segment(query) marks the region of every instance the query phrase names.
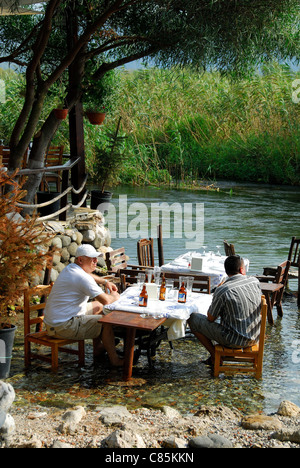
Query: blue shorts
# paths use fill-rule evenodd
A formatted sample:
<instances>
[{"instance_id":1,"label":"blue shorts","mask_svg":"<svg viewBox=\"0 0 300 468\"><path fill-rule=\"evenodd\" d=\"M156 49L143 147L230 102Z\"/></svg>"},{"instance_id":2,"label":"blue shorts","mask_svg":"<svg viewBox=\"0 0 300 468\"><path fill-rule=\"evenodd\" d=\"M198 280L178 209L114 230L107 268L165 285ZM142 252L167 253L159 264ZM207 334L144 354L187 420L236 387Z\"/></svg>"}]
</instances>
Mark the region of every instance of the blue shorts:
<instances>
[{"instance_id":1,"label":"blue shorts","mask_svg":"<svg viewBox=\"0 0 300 468\"><path fill-rule=\"evenodd\" d=\"M226 330L221 324L214 322L210 322L207 317L201 314L197 314L193 313L190 317L188 321L190 327L192 332L196 332L200 333L210 340L215 342L222 346L233 348L241 348L233 344L226 338Z\"/></svg>"}]
</instances>

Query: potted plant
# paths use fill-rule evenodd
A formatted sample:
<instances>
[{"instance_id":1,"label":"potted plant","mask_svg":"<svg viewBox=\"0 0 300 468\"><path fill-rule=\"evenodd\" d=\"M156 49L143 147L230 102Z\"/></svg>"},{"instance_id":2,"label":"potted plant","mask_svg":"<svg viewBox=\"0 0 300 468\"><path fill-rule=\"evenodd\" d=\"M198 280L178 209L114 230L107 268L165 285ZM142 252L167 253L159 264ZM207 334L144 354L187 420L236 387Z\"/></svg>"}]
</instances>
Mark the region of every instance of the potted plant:
<instances>
[{"instance_id":1,"label":"potted plant","mask_svg":"<svg viewBox=\"0 0 300 468\"><path fill-rule=\"evenodd\" d=\"M119 135L120 130L121 116L118 121L117 127L114 132L108 132L106 136L106 140L103 138L100 142L96 144L94 151L94 156L92 164L89 171L93 180L100 188L91 191L91 208L96 209L100 204L109 202L112 196L112 192L104 190L106 186L111 186L116 180L121 170L124 159L124 149L125 135Z\"/></svg>"},{"instance_id":2,"label":"potted plant","mask_svg":"<svg viewBox=\"0 0 300 468\"><path fill-rule=\"evenodd\" d=\"M0 169L0 191L1 195L0 202L0 378L7 378L9 374L14 336L16 327L12 322L12 317L15 304L20 298L24 289L30 284L31 280L41 273L46 262L50 260L50 254L47 246L53 234L46 233L42 224L37 224L37 216L22 218L19 214L21 210L18 205L24 196L24 192L12 176Z\"/></svg>"},{"instance_id":3,"label":"potted plant","mask_svg":"<svg viewBox=\"0 0 300 468\"><path fill-rule=\"evenodd\" d=\"M104 121L106 116L105 110L105 106L103 106L103 110L102 112L94 110L90 110L86 111L86 115L90 123L94 125L99 125L103 124Z\"/></svg>"},{"instance_id":4,"label":"potted plant","mask_svg":"<svg viewBox=\"0 0 300 468\"><path fill-rule=\"evenodd\" d=\"M68 112L68 108L64 108L63 105L60 109L60 107L54 109L54 113L56 118L59 120L65 120L67 118Z\"/></svg>"},{"instance_id":5,"label":"potted plant","mask_svg":"<svg viewBox=\"0 0 300 468\"><path fill-rule=\"evenodd\" d=\"M83 88L82 101L85 114L91 123L95 125L101 125L105 119L107 109L111 110L114 108L116 100L117 89L119 89L117 81L117 76L115 71L111 71L105 74L101 79L97 79L95 73L99 66L95 63L91 63L87 68L83 83Z\"/></svg>"}]
</instances>

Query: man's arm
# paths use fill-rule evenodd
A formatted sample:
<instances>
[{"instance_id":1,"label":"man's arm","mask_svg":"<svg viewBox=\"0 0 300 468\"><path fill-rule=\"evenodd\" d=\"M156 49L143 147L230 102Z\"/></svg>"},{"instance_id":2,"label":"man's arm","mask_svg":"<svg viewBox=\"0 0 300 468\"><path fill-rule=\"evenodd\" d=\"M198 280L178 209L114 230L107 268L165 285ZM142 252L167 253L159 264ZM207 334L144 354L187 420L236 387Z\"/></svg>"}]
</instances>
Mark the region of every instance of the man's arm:
<instances>
[{"instance_id":1,"label":"man's arm","mask_svg":"<svg viewBox=\"0 0 300 468\"><path fill-rule=\"evenodd\" d=\"M96 283L105 287L105 291L107 289L111 292L116 292L117 290L117 288L115 284L106 279L99 276L95 274L91 273L92 278L94 279Z\"/></svg>"}]
</instances>

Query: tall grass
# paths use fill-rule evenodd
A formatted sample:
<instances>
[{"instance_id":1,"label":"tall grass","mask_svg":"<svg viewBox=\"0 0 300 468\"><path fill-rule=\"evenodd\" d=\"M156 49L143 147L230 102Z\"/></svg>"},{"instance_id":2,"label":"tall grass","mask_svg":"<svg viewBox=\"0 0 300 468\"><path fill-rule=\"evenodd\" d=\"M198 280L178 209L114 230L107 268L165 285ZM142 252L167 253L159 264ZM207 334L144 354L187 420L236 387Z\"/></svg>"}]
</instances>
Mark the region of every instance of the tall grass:
<instances>
[{"instance_id":1,"label":"tall grass","mask_svg":"<svg viewBox=\"0 0 300 468\"><path fill-rule=\"evenodd\" d=\"M292 103L292 83L299 75L286 66L274 64L258 72L251 80L233 82L216 72L198 74L189 70L180 71L175 69L169 71L154 69L123 73L123 91L119 104L119 112L122 116L124 129L128 135L127 150L129 154L128 169L122 176L122 182L146 183L180 181L184 183L192 183L199 178L226 179L272 183L300 184L300 104Z\"/></svg>"},{"instance_id":2,"label":"tall grass","mask_svg":"<svg viewBox=\"0 0 300 468\"><path fill-rule=\"evenodd\" d=\"M107 114L105 125L100 127L91 125L84 120L87 167L91 172L95 157L95 147L106 146L109 132L115 129L118 119L122 116L122 129L126 136L126 153L117 181L130 184L196 184L199 179L219 180L224 179L258 182L300 185L300 105L292 101L293 81L300 78L300 72L294 72L287 66L274 63L258 72L251 79L235 82L215 72L197 73L188 69L180 70L174 68L170 70L152 69L133 71L123 71L117 74L113 87L115 107ZM23 102L24 78L12 72L1 72L0 77L6 84L6 102L0 105L0 138L7 143ZM52 144L64 144L68 152L68 121L64 121ZM41 121L53 108L55 100L53 96L47 101Z\"/></svg>"}]
</instances>

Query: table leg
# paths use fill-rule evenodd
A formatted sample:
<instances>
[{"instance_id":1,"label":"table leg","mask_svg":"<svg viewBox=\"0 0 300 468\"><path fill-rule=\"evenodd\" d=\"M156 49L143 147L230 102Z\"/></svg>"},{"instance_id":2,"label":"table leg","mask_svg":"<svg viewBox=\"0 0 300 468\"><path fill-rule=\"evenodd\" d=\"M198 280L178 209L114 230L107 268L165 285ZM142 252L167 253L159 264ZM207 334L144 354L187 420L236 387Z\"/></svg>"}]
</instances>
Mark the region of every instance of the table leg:
<instances>
[{"instance_id":1,"label":"table leg","mask_svg":"<svg viewBox=\"0 0 300 468\"><path fill-rule=\"evenodd\" d=\"M268 308L268 313L267 311L268 316L268 320L269 324L273 325L274 323L274 321L272 311L273 307L271 299L271 294L269 293L264 292L264 293L266 300Z\"/></svg>"},{"instance_id":2,"label":"table leg","mask_svg":"<svg viewBox=\"0 0 300 468\"><path fill-rule=\"evenodd\" d=\"M127 328L126 334L125 349L125 356L123 374L123 379L128 382L131 378L132 374L132 370L134 355L134 346L135 342L136 330L135 328Z\"/></svg>"}]
</instances>

